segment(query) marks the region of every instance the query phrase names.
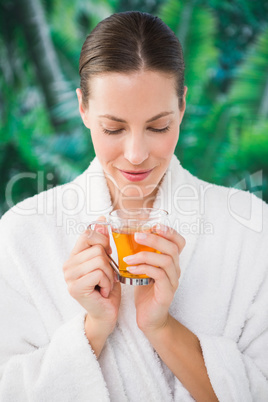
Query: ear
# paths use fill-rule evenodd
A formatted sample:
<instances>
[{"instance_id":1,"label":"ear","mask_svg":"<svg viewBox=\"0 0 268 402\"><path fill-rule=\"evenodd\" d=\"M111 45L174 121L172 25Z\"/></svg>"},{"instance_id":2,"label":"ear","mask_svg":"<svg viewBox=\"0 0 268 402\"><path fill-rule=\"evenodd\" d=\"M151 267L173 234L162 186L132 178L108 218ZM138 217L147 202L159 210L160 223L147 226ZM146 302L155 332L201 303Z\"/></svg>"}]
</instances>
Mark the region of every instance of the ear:
<instances>
[{"instance_id":1,"label":"ear","mask_svg":"<svg viewBox=\"0 0 268 402\"><path fill-rule=\"evenodd\" d=\"M186 106L186 96L188 89L188 87L186 86L184 86L183 104L183 106L180 110L180 125L183 118L185 112Z\"/></svg>"},{"instance_id":2,"label":"ear","mask_svg":"<svg viewBox=\"0 0 268 402\"><path fill-rule=\"evenodd\" d=\"M79 111L84 124L87 128L90 128L88 116L87 111L84 110L83 102L82 101L82 92L80 88L77 88L76 91L77 96L79 105Z\"/></svg>"}]
</instances>

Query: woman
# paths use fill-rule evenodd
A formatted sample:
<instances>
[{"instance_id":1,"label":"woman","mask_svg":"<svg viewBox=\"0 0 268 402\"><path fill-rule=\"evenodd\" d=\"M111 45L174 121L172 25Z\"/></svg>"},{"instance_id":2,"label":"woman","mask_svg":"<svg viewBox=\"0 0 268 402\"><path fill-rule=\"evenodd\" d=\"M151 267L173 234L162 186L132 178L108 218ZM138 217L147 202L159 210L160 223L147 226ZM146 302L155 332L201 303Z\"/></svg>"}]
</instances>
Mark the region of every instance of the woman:
<instances>
[{"instance_id":1,"label":"woman","mask_svg":"<svg viewBox=\"0 0 268 402\"><path fill-rule=\"evenodd\" d=\"M81 52L80 63L81 88L77 90L80 112L84 123L91 131L96 157L85 172L71 183L55 188L24 201L6 213L1 222L1 364L0 401L109 401L215 401L266 401L268 396L268 304L266 204L245 192L231 194L230 190L201 181L182 168L174 153L185 108L184 63L180 44L170 29L158 18L137 12L114 14L101 22L86 39ZM97 218L104 219L112 209L146 207L164 207L170 214L169 225L160 227L158 235L136 236L136 242L157 248L162 254L143 252L126 259L130 272L146 274L154 279L148 286L132 287L118 283L109 262L109 253L116 259L116 250L103 226L79 233L79 227ZM250 225L237 218L246 214L252 200L258 213ZM252 225L259 217L260 212L265 223L262 232L254 230Z\"/></svg>"}]
</instances>

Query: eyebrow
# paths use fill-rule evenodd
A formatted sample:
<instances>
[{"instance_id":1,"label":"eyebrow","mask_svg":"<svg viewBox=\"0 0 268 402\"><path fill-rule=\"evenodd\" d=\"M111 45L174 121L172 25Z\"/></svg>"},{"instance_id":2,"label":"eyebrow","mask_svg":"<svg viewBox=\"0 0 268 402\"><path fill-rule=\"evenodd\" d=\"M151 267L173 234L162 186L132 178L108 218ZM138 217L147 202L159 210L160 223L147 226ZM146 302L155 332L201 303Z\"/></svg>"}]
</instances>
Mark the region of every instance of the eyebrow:
<instances>
[{"instance_id":1,"label":"eyebrow","mask_svg":"<svg viewBox=\"0 0 268 402\"><path fill-rule=\"evenodd\" d=\"M149 123L158 119L165 116L172 114L174 114L174 111L169 111L171 112L164 112L160 113L146 121L146 123ZM107 114L103 115L99 115L99 117L102 117L107 118L114 121L123 123L127 123L126 121L117 117Z\"/></svg>"}]
</instances>

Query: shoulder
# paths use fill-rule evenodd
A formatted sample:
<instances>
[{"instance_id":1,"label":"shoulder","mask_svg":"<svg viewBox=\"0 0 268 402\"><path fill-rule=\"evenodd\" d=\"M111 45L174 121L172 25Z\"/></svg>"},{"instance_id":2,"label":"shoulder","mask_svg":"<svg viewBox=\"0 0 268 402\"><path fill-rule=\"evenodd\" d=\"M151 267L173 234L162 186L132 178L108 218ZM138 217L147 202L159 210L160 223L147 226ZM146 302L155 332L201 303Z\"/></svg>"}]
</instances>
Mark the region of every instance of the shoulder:
<instances>
[{"instance_id":1,"label":"shoulder","mask_svg":"<svg viewBox=\"0 0 268 402\"><path fill-rule=\"evenodd\" d=\"M180 221L189 223L186 227L188 233L198 237L202 244L212 250L218 250L219 253L228 249L233 251L237 249L237 259L250 254L262 258L264 264L268 265L268 254L267 250L268 238L268 204L261 199L261 193L258 186L256 195L251 192L235 188L218 185L202 180L192 174L180 165L179 161L175 158L171 163L172 180L173 210Z\"/></svg>"},{"instance_id":2,"label":"shoulder","mask_svg":"<svg viewBox=\"0 0 268 402\"><path fill-rule=\"evenodd\" d=\"M180 166L180 172L184 177L184 184L177 189L177 193L182 195L181 199L193 204L196 208L191 212L202 217L213 220L212 222L231 226L247 233L258 233L262 236L268 237L268 204L261 199L262 194L258 186L256 192L251 192L232 187L228 187L211 183L200 179L192 174L187 170Z\"/></svg>"},{"instance_id":3,"label":"shoulder","mask_svg":"<svg viewBox=\"0 0 268 402\"><path fill-rule=\"evenodd\" d=\"M204 181L194 176L184 169L185 182L189 184L188 194L189 199L185 201L184 210L188 202L191 206L193 235L198 239L195 245L195 253L202 261L206 261L206 272L210 266L213 271L209 271L212 276L216 273L220 279L224 270L226 277L233 278L233 284L243 292L247 288L247 293L251 299L256 295L261 286L265 286L267 291L268 263L268 204L261 199L259 191L257 195L248 191L214 184Z\"/></svg>"},{"instance_id":4,"label":"shoulder","mask_svg":"<svg viewBox=\"0 0 268 402\"><path fill-rule=\"evenodd\" d=\"M268 233L268 227L267 223L268 211L268 204L260 198L262 194L247 191L231 187L227 187L203 182L201 184L207 191L203 191L203 198L204 210L207 215L212 216L220 222L248 235L265 236L267 239Z\"/></svg>"},{"instance_id":5,"label":"shoulder","mask_svg":"<svg viewBox=\"0 0 268 402\"><path fill-rule=\"evenodd\" d=\"M86 196L84 185L86 171L70 182L56 186L26 199L14 205L1 217L0 224L0 228L1 238L8 240L20 238L22 242L35 236L45 230L49 227L53 227L55 232L61 229L65 214L75 214Z\"/></svg>"}]
</instances>

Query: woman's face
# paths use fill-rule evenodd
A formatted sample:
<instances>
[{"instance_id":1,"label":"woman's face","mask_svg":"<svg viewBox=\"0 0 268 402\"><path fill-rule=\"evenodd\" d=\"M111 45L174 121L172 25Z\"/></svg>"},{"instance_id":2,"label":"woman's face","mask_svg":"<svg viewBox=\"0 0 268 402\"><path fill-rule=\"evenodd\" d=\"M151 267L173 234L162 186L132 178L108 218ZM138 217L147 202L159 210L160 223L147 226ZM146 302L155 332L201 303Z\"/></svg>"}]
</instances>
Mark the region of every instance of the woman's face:
<instances>
[{"instance_id":1,"label":"woman's face","mask_svg":"<svg viewBox=\"0 0 268 402\"><path fill-rule=\"evenodd\" d=\"M144 71L126 74L118 73L107 73L93 77L90 81L90 98L86 109L83 108L81 90L77 90L81 115L85 125L90 129L95 152L105 172L112 199L115 203L118 196L126 200L133 201L131 206L152 206L152 201L157 191L158 185L167 169L178 140L180 125L185 110L179 110L179 102L175 88L175 80L160 72ZM185 97L187 88L185 87Z\"/></svg>"}]
</instances>

